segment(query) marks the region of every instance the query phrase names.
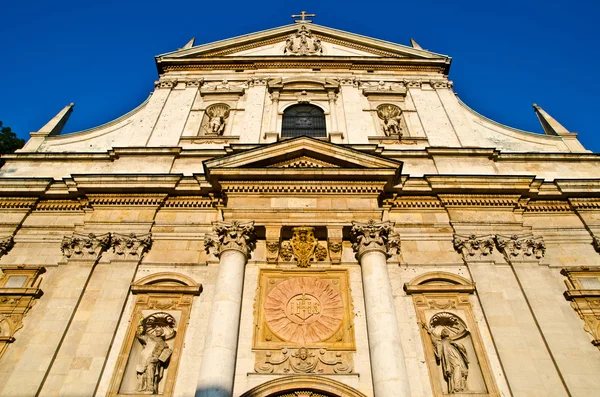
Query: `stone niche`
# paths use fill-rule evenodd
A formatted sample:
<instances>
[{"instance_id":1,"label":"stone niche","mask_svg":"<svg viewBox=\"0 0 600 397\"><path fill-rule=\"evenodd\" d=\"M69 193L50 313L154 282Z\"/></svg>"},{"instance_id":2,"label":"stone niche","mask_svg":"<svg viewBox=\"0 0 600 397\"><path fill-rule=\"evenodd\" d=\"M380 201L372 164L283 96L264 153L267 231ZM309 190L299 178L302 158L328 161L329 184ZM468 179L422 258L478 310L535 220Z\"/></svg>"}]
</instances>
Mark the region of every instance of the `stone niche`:
<instances>
[{"instance_id":1,"label":"stone niche","mask_svg":"<svg viewBox=\"0 0 600 397\"><path fill-rule=\"evenodd\" d=\"M200 295L201 286L188 277L174 273L157 273L143 278L132 285L132 292L136 297L134 310L116 366L109 390L108 396L138 396L147 395L172 396L186 328L194 295Z\"/></svg>"},{"instance_id":2,"label":"stone niche","mask_svg":"<svg viewBox=\"0 0 600 397\"><path fill-rule=\"evenodd\" d=\"M404 286L406 293L412 295L420 327L420 331L431 381L434 396L499 396L499 394L473 313L469 297L475 290L475 284L460 276L443 272L432 272L417 277Z\"/></svg>"},{"instance_id":3,"label":"stone niche","mask_svg":"<svg viewBox=\"0 0 600 397\"><path fill-rule=\"evenodd\" d=\"M253 349L256 357L255 366L256 373L287 374L334 374L353 373L353 353L356 349L353 324L353 310L349 290L347 270L300 271L263 269L260 273L255 316L255 330L253 340Z\"/></svg>"},{"instance_id":4,"label":"stone niche","mask_svg":"<svg viewBox=\"0 0 600 397\"><path fill-rule=\"evenodd\" d=\"M583 321L583 328L592 338L591 343L600 349L600 267L573 267L561 269L561 274L566 277L565 283L568 290L564 292L565 298L570 302L571 306Z\"/></svg>"},{"instance_id":5,"label":"stone niche","mask_svg":"<svg viewBox=\"0 0 600 397\"><path fill-rule=\"evenodd\" d=\"M35 304L38 298L42 297L42 291L39 287L42 280L41 275L45 272L45 268L40 266L22 266L8 265L2 267L2 274L0 277L0 358L2 356L10 344L15 341L15 334L19 329L23 327L23 319Z\"/></svg>"}]
</instances>

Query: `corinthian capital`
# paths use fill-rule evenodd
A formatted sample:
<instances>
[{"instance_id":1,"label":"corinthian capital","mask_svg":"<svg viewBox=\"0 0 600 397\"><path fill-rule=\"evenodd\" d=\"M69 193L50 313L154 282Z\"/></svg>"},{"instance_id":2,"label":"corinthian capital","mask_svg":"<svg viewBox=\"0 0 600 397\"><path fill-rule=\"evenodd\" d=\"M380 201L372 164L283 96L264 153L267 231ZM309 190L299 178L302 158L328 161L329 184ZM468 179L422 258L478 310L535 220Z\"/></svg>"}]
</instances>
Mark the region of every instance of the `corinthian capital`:
<instances>
[{"instance_id":1,"label":"corinthian capital","mask_svg":"<svg viewBox=\"0 0 600 397\"><path fill-rule=\"evenodd\" d=\"M71 236L65 236L62 241L61 246L62 253L68 258L87 259L95 258L108 248L111 240L111 235L108 233L97 235L93 233L85 234L75 233Z\"/></svg>"},{"instance_id":2,"label":"corinthian capital","mask_svg":"<svg viewBox=\"0 0 600 397\"><path fill-rule=\"evenodd\" d=\"M11 235L12 236L0 237L0 257L4 255L12 248L13 244L13 236Z\"/></svg>"},{"instance_id":3,"label":"corinthian capital","mask_svg":"<svg viewBox=\"0 0 600 397\"><path fill-rule=\"evenodd\" d=\"M112 242L111 243L113 250L116 254L124 259L135 259L139 258L151 247L152 243L151 235L150 233L139 235L134 234L136 233L124 234L113 233Z\"/></svg>"},{"instance_id":4,"label":"corinthian capital","mask_svg":"<svg viewBox=\"0 0 600 397\"><path fill-rule=\"evenodd\" d=\"M220 257L221 253L227 250L236 250L242 252L245 256L249 257L251 252L255 249L256 239L254 232L254 222L244 222L232 221L231 223L221 222L217 222L213 227L216 236L206 235L204 241L205 249L207 253Z\"/></svg>"},{"instance_id":5,"label":"corinthian capital","mask_svg":"<svg viewBox=\"0 0 600 397\"><path fill-rule=\"evenodd\" d=\"M462 254L465 260L475 256L477 254L487 256L493 252L494 244L494 239L492 235L477 236L475 235L464 236L460 235L454 235L454 247L458 252Z\"/></svg>"},{"instance_id":6,"label":"corinthian capital","mask_svg":"<svg viewBox=\"0 0 600 397\"><path fill-rule=\"evenodd\" d=\"M366 253L372 251L381 251L389 257L398 252L400 245L399 236L393 233L393 223L389 222L377 222L370 220L366 223L352 222L351 237L353 243L352 247L356 254L357 260Z\"/></svg>"},{"instance_id":7,"label":"corinthian capital","mask_svg":"<svg viewBox=\"0 0 600 397\"><path fill-rule=\"evenodd\" d=\"M517 235L507 236L497 235L496 240L499 251L503 253L506 258L522 259L535 258L540 259L544 256L546 248L544 241L541 237L535 237L530 234L525 235Z\"/></svg>"}]
</instances>

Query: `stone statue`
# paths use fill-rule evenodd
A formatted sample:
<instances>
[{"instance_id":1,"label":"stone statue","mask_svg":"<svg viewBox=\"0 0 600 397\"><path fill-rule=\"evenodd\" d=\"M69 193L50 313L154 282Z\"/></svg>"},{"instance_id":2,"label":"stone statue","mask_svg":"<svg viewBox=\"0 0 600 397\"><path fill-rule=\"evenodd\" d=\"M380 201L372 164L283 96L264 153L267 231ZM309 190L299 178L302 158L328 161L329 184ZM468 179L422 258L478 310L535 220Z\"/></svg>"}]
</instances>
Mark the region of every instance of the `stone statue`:
<instances>
[{"instance_id":1,"label":"stone statue","mask_svg":"<svg viewBox=\"0 0 600 397\"><path fill-rule=\"evenodd\" d=\"M319 38L313 35L306 26L302 25L298 29L296 33L287 38L284 50L284 54L291 55L321 55L323 52L323 47Z\"/></svg>"},{"instance_id":2,"label":"stone statue","mask_svg":"<svg viewBox=\"0 0 600 397\"><path fill-rule=\"evenodd\" d=\"M225 124L224 120L222 116L217 115L210 118L209 123L210 130L215 134L222 135L224 130Z\"/></svg>"},{"instance_id":3,"label":"stone statue","mask_svg":"<svg viewBox=\"0 0 600 397\"><path fill-rule=\"evenodd\" d=\"M439 337L435 335L432 329L428 329L424 324L424 327L430 336L434 347L434 352L437 364L441 366L444 379L447 382L449 394L468 391L467 382L469 361L468 360L467 352L463 344L453 341L447 328L443 328Z\"/></svg>"},{"instance_id":4,"label":"stone statue","mask_svg":"<svg viewBox=\"0 0 600 397\"><path fill-rule=\"evenodd\" d=\"M383 130L386 135L386 136L397 135L402 135L401 122L401 116L394 116L396 117L391 117L387 119L384 119L383 126Z\"/></svg>"},{"instance_id":5,"label":"stone statue","mask_svg":"<svg viewBox=\"0 0 600 397\"><path fill-rule=\"evenodd\" d=\"M377 107L377 114L379 118L383 121L382 129L386 136L390 136L395 135L402 138L402 110L398 107L394 105L390 104L382 104ZM385 86L385 82L380 82L380 89Z\"/></svg>"},{"instance_id":6,"label":"stone statue","mask_svg":"<svg viewBox=\"0 0 600 397\"><path fill-rule=\"evenodd\" d=\"M230 113L230 107L226 104L220 103L218 104L214 104L210 106L206 109L205 117L202 123L202 127L201 127L206 135L223 135L226 125L226 120Z\"/></svg>"},{"instance_id":7,"label":"stone statue","mask_svg":"<svg viewBox=\"0 0 600 397\"><path fill-rule=\"evenodd\" d=\"M142 350L139 355L136 367L137 379L138 380L137 391L146 394L158 394L158 387L164 373L165 366L171 356L172 352L165 340L164 330L161 328L155 328L152 333L148 332L144 326L144 321L142 319L136 333L136 337L142 346Z\"/></svg>"}]
</instances>

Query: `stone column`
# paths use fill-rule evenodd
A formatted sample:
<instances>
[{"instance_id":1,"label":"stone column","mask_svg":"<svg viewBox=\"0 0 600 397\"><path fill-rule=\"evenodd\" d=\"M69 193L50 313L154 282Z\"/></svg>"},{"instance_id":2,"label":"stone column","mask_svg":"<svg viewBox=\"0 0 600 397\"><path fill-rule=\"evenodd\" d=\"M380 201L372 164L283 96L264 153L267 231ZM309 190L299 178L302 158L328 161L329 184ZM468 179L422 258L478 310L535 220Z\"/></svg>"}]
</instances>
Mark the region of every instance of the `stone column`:
<instances>
[{"instance_id":1,"label":"stone column","mask_svg":"<svg viewBox=\"0 0 600 397\"><path fill-rule=\"evenodd\" d=\"M219 222L213 227L217 237L205 236L205 249L209 252L220 258L219 269L215 287L213 300L199 375L196 397L227 397L232 396L236 361L242 298L245 265L250 254L255 246L255 242L253 222L241 223L234 221L230 223Z\"/></svg>"},{"instance_id":2,"label":"stone column","mask_svg":"<svg viewBox=\"0 0 600 397\"><path fill-rule=\"evenodd\" d=\"M278 109L279 107L280 92L276 91L272 91L270 96L271 100L271 106L269 124L268 129L265 133L263 138L267 142L276 142L280 133L277 130Z\"/></svg>"},{"instance_id":3,"label":"stone column","mask_svg":"<svg viewBox=\"0 0 600 397\"><path fill-rule=\"evenodd\" d=\"M397 236L391 234L393 224L389 222L376 223L372 220L365 224L354 222L351 233L353 240L353 248L361 266L362 274L372 374L374 393L375 397L403 397L410 396L407 371L400 336L394 301L387 266L387 258L392 250L399 249L399 241Z\"/></svg>"},{"instance_id":4,"label":"stone column","mask_svg":"<svg viewBox=\"0 0 600 397\"><path fill-rule=\"evenodd\" d=\"M338 130L337 118L336 105L336 94L333 92L328 92L329 107L331 122L331 131L337 132Z\"/></svg>"}]
</instances>

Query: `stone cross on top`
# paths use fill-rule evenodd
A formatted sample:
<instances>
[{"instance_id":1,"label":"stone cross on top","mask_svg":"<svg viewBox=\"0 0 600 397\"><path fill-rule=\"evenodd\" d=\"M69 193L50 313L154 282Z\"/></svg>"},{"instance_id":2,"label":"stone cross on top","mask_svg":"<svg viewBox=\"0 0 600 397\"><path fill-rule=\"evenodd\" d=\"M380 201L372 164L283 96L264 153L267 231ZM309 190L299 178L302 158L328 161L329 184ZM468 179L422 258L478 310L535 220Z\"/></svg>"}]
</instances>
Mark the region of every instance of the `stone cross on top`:
<instances>
[{"instance_id":1,"label":"stone cross on top","mask_svg":"<svg viewBox=\"0 0 600 397\"><path fill-rule=\"evenodd\" d=\"M298 15L299 14L295 14L290 17L295 18L301 17L301 20L295 20L295 23L309 23L313 22L310 20L306 20L306 17L316 17L316 14L308 14L304 11L300 11L302 12Z\"/></svg>"}]
</instances>

